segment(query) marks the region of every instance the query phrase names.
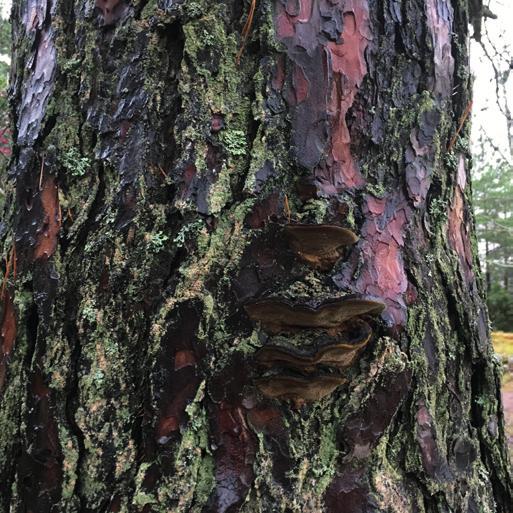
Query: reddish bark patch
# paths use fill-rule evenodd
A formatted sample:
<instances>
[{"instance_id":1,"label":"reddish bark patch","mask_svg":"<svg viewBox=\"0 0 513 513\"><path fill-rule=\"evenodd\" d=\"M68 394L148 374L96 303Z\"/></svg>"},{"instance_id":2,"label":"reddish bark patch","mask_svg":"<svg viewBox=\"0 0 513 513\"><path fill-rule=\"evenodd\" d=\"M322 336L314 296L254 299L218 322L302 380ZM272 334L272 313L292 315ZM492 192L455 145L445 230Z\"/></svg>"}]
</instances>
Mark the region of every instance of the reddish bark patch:
<instances>
[{"instance_id":1,"label":"reddish bark patch","mask_svg":"<svg viewBox=\"0 0 513 513\"><path fill-rule=\"evenodd\" d=\"M256 203L248 214L245 219L245 224L250 228L257 229L265 227L268 223L281 217L284 209L283 200L280 194L276 192L274 192Z\"/></svg>"},{"instance_id":2,"label":"reddish bark patch","mask_svg":"<svg viewBox=\"0 0 513 513\"><path fill-rule=\"evenodd\" d=\"M189 198L193 193L193 187L197 174L197 170L195 164L191 162L185 164L184 168L182 169L180 178L179 179L178 193L177 194L180 199L184 200Z\"/></svg>"},{"instance_id":3,"label":"reddish bark patch","mask_svg":"<svg viewBox=\"0 0 513 513\"><path fill-rule=\"evenodd\" d=\"M283 55L277 56L277 58L271 84L274 91L281 92L284 84L285 78L285 59Z\"/></svg>"},{"instance_id":4,"label":"reddish bark patch","mask_svg":"<svg viewBox=\"0 0 513 513\"><path fill-rule=\"evenodd\" d=\"M216 465L215 475L216 481L216 487L210 501L210 511L218 513L224 513L241 504L245 497L254 479L253 463L256 450L256 439L249 429L246 422L244 409L239 406L233 406L223 401L213 407L214 423L213 434L215 442L218 448L214 454Z\"/></svg>"},{"instance_id":5,"label":"reddish bark patch","mask_svg":"<svg viewBox=\"0 0 513 513\"><path fill-rule=\"evenodd\" d=\"M9 293L5 293L3 301L3 313L0 336L2 341L1 346L3 355L7 356L11 353L16 337L16 320L13 302Z\"/></svg>"},{"instance_id":6,"label":"reddish bark patch","mask_svg":"<svg viewBox=\"0 0 513 513\"><path fill-rule=\"evenodd\" d=\"M120 122L119 129L119 142L123 143L126 139L129 131L131 127L134 123L128 120L123 120Z\"/></svg>"},{"instance_id":7,"label":"reddish bark patch","mask_svg":"<svg viewBox=\"0 0 513 513\"><path fill-rule=\"evenodd\" d=\"M50 513L59 500L61 492L62 470L61 466L62 454L59 442L57 424L54 419L51 392L40 371L36 371L31 377L29 388L25 438L25 444L22 455L19 460L18 469L19 480L18 485L20 499L23 505L23 511L29 511L41 513Z\"/></svg>"},{"instance_id":8,"label":"reddish bark patch","mask_svg":"<svg viewBox=\"0 0 513 513\"><path fill-rule=\"evenodd\" d=\"M210 214L209 195L212 186L217 182L224 160L223 149L212 142L208 142L206 151L204 157L205 168L199 173L193 162L186 162L179 168L177 174L173 173L175 182L177 189L177 199L191 202L196 205L198 212L202 214Z\"/></svg>"},{"instance_id":9,"label":"reddish bark patch","mask_svg":"<svg viewBox=\"0 0 513 513\"><path fill-rule=\"evenodd\" d=\"M296 14L298 22L303 23L307 23L310 19L312 11L313 0L289 0L289 3L299 4L299 9Z\"/></svg>"},{"instance_id":10,"label":"reddish bark patch","mask_svg":"<svg viewBox=\"0 0 513 513\"><path fill-rule=\"evenodd\" d=\"M366 201L367 199L367 206L368 210L372 215L377 216L384 214L386 202L384 199L379 199L372 196L367 196Z\"/></svg>"},{"instance_id":11,"label":"reddish bark patch","mask_svg":"<svg viewBox=\"0 0 513 513\"><path fill-rule=\"evenodd\" d=\"M276 32L278 37L287 47L287 56L292 63L290 76L284 80L288 85L284 93L292 114L292 128L293 142L298 164L314 172L320 189L326 194L334 194L344 188L359 187L365 183L357 167L350 150L351 137L346 118L350 108L354 108L354 100L367 70L364 53L370 39L368 6L366 0L347 0L343 6L336 2L289 2L285 5L278 1L276 8Z\"/></svg>"},{"instance_id":12,"label":"reddish bark patch","mask_svg":"<svg viewBox=\"0 0 513 513\"><path fill-rule=\"evenodd\" d=\"M227 511L235 511L237 506L242 503L254 479L253 465L256 449L256 437L247 425L243 394L245 388L249 382L250 370L243 355L235 352L231 361L220 373L213 377L208 387L211 402L210 407L211 429L213 445L218 448L214 451L216 485L209 500L208 512L223 513Z\"/></svg>"},{"instance_id":13,"label":"reddish bark patch","mask_svg":"<svg viewBox=\"0 0 513 513\"><path fill-rule=\"evenodd\" d=\"M255 407L248 411L247 416L248 423L255 431L270 435L282 435L285 429L285 426L283 422L283 413L277 408L269 406L270 407Z\"/></svg>"},{"instance_id":14,"label":"reddish bark patch","mask_svg":"<svg viewBox=\"0 0 513 513\"><path fill-rule=\"evenodd\" d=\"M103 17L104 25L112 25L121 18L127 9L127 3L123 0L96 0L95 5L101 12Z\"/></svg>"},{"instance_id":15,"label":"reddish bark patch","mask_svg":"<svg viewBox=\"0 0 513 513\"><path fill-rule=\"evenodd\" d=\"M58 195L58 189L52 176L48 176L43 182L42 188L40 192L40 198L43 216L42 224L38 232L34 253L34 260L43 258L48 259L53 255L56 249L59 231L61 223Z\"/></svg>"},{"instance_id":16,"label":"reddish bark patch","mask_svg":"<svg viewBox=\"0 0 513 513\"><path fill-rule=\"evenodd\" d=\"M412 284L408 282L408 287L405 296L406 304L409 306L413 304L414 304L417 299L418 295L416 287Z\"/></svg>"},{"instance_id":17,"label":"reddish bark patch","mask_svg":"<svg viewBox=\"0 0 513 513\"><path fill-rule=\"evenodd\" d=\"M428 475L432 475L436 464L437 453L436 455L437 448L432 429L432 418L424 404L421 404L418 409L416 414L417 430L417 441L421 450L423 466Z\"/></svg>"},{"instance_id":18,"label":"reddish bark patch","mask_svg":"<svg viewBox=\"0 0 513 513\"><path fill-rule=\"evenodd\" d=\"M210 129L212 133L216 133L220 131L224 128L225 123L224 120L224 116L221 114L213 114L212 118L211 119L211 127Z\"/></svg>"},{"instance_id":19,"label":"reddish bark patch","mask_svg":"<svg viewBox=\"0 0 513 513\"><path fill-rule=\"evenodd\" d=\"M423 401L419 401L416 416L416 422L417 426L416 433L416 438L420 449L423 468L428 476L442 478L446 476L447 472L447 465L442 459L441 454L436 439L435 430L433 426L433 420L428 410Z\"/></svg>"},{"instance_id":20,"label":"reddish bark patch","mask_svg":"<svg viewBox=\"0 0 513 513\"><path fill-rule=\"evenodd\" d=\"M276 28L277 34L280 39L292 37L295 35L294 23L291 18L284 9L278 15L276 19Z\"/></svg>"},{"instance_id":21,"label":"reddish bark patch","mask_svg":"<svg viewBox=\"0 0 513 513\"><path fill-rule=\"evenodd\" d=\"M158 361L156 372L156 383L155 387L158 391L158 405L159 411L155 431L155 439L160 444L166 444L179 430L186 417L186 407L194 398L202 378L196 363L202 359L204 351L197 342L196 333L200 320L200 316L194 304L184 303L176 308L173 317L175 321L170 326L161 343L161 351Z\"/></svg>"},{"instance_id":22,"label":"reddish bark patch","mask_svg":"<svg viewBox=\"0 0 513 513\"><path fill-rule=\"evenodd\" d=\"M11 149L12 141L12 132L9 128L0 129L0 154L1 154L7 157L10 157L12 153L12 147Z\"/></svg>"},{"instance_id":23,"label":"reddish bark patch","mask_svg":"<svg viewBox=\"0 0 513 513\"><path fill-rule=\"evenodd\" d=\"M183 350L175 352L175 359L174 370L177 371L186 367L191 366L195 366L197 361L194 352L190 350Z\"/></svg>"},{"instance_id":24,"label":"reddish bark patch","mask_svg":"<svg viewBox=\"0 0 513 513\"><path fill-rule=\"evenodd\" d=\"M293 73L293 83L296 96L296 104L299 104L306 100L309 94L309 82L305 75L304 71L299 66L295 66Z\"/></svg>"},{"instance_id":25,"label":"reddish bark patch","mask_svg":"<svg viewBox=\"0 0 513 513\"><path fill-rule=\"evenodd\" d=\"M449 241L452 248L458 255L463 273L469 283L474 277L472 266L472 256L470 238L470 227L466 210L465 199L462 191L459 185L456 185L453 201L449 211L448 222L448 231Z\"/></svg>"},{"instance_id":26,"label":"reddish bark patch","mask_svg":"<svg viewBox=\"0 0 513 513\"><path fill-rule=\"evenodd\" d=\"M327 509L330 513L362 513L367 512L370 499L368 482L365 476L366 470L365 465L358 468L348 468L338 475L328 489L326 493L325 501Z\"/></svg>"},{"instance_id":27,"label":"reddish bark patch","mask_svg":"<svg viewBox=\"0 0 513 513\"><path fill-rule=\"evenodd\" d=\"M5 291L3 301L3 312L0 335L0 392L3 390L9 357L10 354L13 348L16 336L16 320L14 306L10 294Z\"/></svg>"},{"instance_id":28,"label":"reddish bark patch","mask_svg":"<svg viewBox=\"0 0 513 513\"><path fill-rule=\"evenodd\" d=\"M353 287L356 292L380 298L385 301L387 307L383 315L392 325L403 326L406 320L406 312L405 295L408 289L408 282L403 261L404 233L411 210L404 201L399 202L394 197L378 199L368 195L365 200L364 213L366 219L361 231L358 247L363 263L360 273L355 283L352 277L354 268L348 267L340 280L342 285ZM353 258L353 265L358 265L358 257L356 254Z\"/></svg>"},{"instance_id":29,"label":"reddish bark patch","mask_svg":"<svg viewBox=\"0 0 513 513\"><path fill-rule=\"evenodd\" d=\"M329 167L337 169L340 174L339 180L333 184L336 188L341 186L348 187L356 187L364 184L363 178L357 169L350 150L351 137L346 119L347 114L353 103L359 87L367 71L364 53L368 43L368 9L366 1L355 0L345 7L346 11L343 16L343 23L342 42L330 42L328 46L329 58L332 66L334 83L331 89L330 114L333 118L331 144L331 154L327 161Z\"/></svg>"},{"instance_id":30,"label":"reddish bark patch","mask_svg":"<svg viewBox=\"0 0 513 513\"><path fill-rule=\"evenodd\" d=\"M333 70L336 73L343 73L345 77L353 87L359 86L367 72L364 53L368 44L369 36L369 15L367 2L360 0L345 1L344 7L342 41L336 43L330 42L328 45L331 55ZM353 94L352 89L349 94Z\"/></svg>"}]
</instances>

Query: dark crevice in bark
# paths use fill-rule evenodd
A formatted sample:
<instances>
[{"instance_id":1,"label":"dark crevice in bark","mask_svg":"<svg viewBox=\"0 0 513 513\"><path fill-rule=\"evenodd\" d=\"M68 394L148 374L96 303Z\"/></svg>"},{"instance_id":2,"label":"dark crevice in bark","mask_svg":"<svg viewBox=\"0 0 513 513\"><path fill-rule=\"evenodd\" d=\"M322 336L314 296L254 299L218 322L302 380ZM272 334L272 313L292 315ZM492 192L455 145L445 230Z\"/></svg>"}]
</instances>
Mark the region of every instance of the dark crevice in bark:
<instances>
[{"instance_id":1,"label":"dark crevice in bark","mask_svg":"<svg viewBox=\"0 0 513 513\"><path fill-rule=\"evenodd\" d=\"M89 209L86 219L72 239L64 238L61 241L61 257L64 257L71 244L72 247L72 254L80 251L86 243L87 239L99 224L101 221L100 216L105 210L104 200L106 191L105 172L102 164L99 164L97 173L98 183L98 188L96 192L95 197Z\"/></svg>"},{"instance_id":2,"label":"dark crevice in bark","mask_svg":"<svg viewBox=\"0 0 513 513\"><path fill-rule=\"evenodd\" d=\"M168 58L167 80L169 89L172 93L168 104L165 118L160 120L161 124L159 134L163 138L162 145L163 152L158 157L166 170L166 163L174 162L176 158L176 137L173 129L177 118L182 108L180 95L177 90L179 78L180 68L184 53L184 35L181 23L177 21L166 26L161 36L165 38ZM158 28L157 33L161 32Z\"/></svg>"},{"instance_id":3,"label":"dark crevice in bark","mask_svg":"<svg viewBox=\"0 0 513 513\"><path fill-rule=\"evenodd\" d=\"M133 16L135 20L139 20L141 16L141 14L144 9L148 4L150 0L139 0L136 7L133 12Z\"/></svg>"},{"instance_id":4,"label":"dark crevice in bark","mask_svg":"<svg viewBox=\"0 0 513 513\"><path fill-rule=\"evenodd\" d=\"M395 50L397 55L402 55L406 54L406 50L402 37L401 28L399 24L400 23L394 23L394 44Z\"/></svg>"},{"instance_id":5,"label":"dark crevice in bark","mask_svg":"<svg viewBox=\"0 0 513 513\"><path fill-rule=\"evenodd\" d=\"M74 493L77 496L80 506L79 512L85 511L85 499L81 491L82 479L81 475L82 471L87 472L87 469L83 469L85 450L84 436L75 419L75 413L79 405L78 392L79 394L79 371L81 356L81 348L76 327L76 315L78 298L74 295L69 297L66 306L67 317L64 332L71 351L69 374L65 404L66 419L71 432L75 437L78 448L78 454L76 465L77 479L75 485Z\"/></svg>"},{"instance_id":6,"label":"dark crevice in bark","mask_svg":"<svg viewBox=\"0 0 513 513\"><path fill-rule=\"evenodd\" d=\"M388 17L384 14L387 7L385 3L382 3L376 10L378 26L374 25L374 33L382 38L386 33L388 25L386 21Z\"/></svg>"},{"instance_id":7,"label":"dark crevice in bark","mask_svg":"<svg viewBox=\"0 0 513 513\"><path fill-rule=\"evenodd\" d=\"M466 341L466 337L462 336L465 332L467 328L462 321L459 309L458 308L458 301L451 289L447 288L449 284L447 275L443 270L439 268L439 275L441 280L444 285L444 288L447 311L447 320L453 331L458 334L459 338ZM468 346L468 350L472 353L474 348Z\"/></svg>"},{"instance_id":8,"label":"dark crevice in bark","mask_svg":"<svg viewBox=\"0 0 513 513\"><path fill-rule=\"evenodd\" d=\"M472 399L471 410L472 414L471 421L472 425L479 430L484 427L484 419L482 413L482 404L484 388L484 384L486 383L486 372L485 361L475 363L471 377L471 395ZM486 449L482 444L482 453L486 454Z\"/></svg>"},{"instance_id":9,"label":"dark crevice in bark","mask_svg":"<svg viewBox=\"0 0 513 513\"><path fill-rule=\"evenodd\" d=\"M453 130L455 130L470 98L469 90L470 84L464 84L468 87L463 87L459 84L454 88L452 96L453 126ZM455 73L461 72L466 74L466 63L469 57L466 42L458 32L452 40L451 50L454 57ZM465 3L453 2L455 23L457 26L468 25L468 20L465 14Z\"/></svg>"},{"instance_id":10,"label":"dark crevice in bark","mask_svg":"<svg viewBox=\"0 0 513 513\"><path fill-rule=\"evenodd\" d=\"M40 141L44 141L55 127L58 121L58 116L55 114L51 114L53 115L48 116L45 120L42 127L39 138Z\"/></svg>"},{"instance_id":11,"label":"dark crevice in bark","mask_svg":"<svg viewBox=\"0 0 513 513\"><path fill-rule=\"evenodd\" d=\"M39 315L37 305L33 301L27 310L26 328L27 348L26 354L24 360L24 366L27 370L31 368L33 361L34 356L36 349L36 344L38 336L39 322Z\"/></svg>"}]
</instances>

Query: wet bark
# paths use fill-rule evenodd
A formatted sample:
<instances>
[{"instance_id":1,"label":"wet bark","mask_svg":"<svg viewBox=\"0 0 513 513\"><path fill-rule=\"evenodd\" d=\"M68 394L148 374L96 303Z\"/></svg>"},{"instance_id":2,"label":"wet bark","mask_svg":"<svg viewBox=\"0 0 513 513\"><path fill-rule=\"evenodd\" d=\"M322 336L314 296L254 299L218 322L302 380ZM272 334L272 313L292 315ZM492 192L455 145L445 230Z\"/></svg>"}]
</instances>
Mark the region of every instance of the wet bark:
<instances>
[{"instance_id":1,"label":"wet bark","mask_svg":"<svg viewBox=\"0 0 513 513\"><path fill-rule=\"evenodd\" d=\"M463 0L258 0L251 28L239 60L250 3L221 0L96 1L26 0L15 5L12 98L16 140L9 180L14 190L7 203L2 237L6 279L2 292L0 440L0 510L16 512L321 512L511 512L513 493L500 400L500 369L491 349L470 206L468 125L454 137L471 96L468 63L468 7ZM334 321L329 315L347 294L386 305ZM342 226L360 238L345 247L315 249L327 226ZM356 325L373 338L341 365L340 336L358 332ZM285 227L293 224L317 225L319 232L304 244L291 241ZM276 354L282 358L262 386L263 359ZM325 393L340 374L344 383Z\"/></svg>"}]
</instances>

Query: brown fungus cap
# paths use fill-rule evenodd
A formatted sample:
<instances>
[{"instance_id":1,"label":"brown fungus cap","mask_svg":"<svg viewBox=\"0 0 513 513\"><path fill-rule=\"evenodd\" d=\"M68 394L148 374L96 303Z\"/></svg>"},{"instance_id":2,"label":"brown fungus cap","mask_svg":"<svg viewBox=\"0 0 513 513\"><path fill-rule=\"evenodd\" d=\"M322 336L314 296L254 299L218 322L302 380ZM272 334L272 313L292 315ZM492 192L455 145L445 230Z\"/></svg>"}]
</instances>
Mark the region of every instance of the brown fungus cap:
<instances>
[{"instance_id":1,"label":"brown fungus cap","mask_svg":"<svg viewBox=\"0 0 513 513\"><path fill-rule=\"evenodd\" d=\"M336 337L329 337L334 341L321 346L310 352L301 351L296 348L277 345L268 345L263 347L257 352L255 357L258 363L265 367L279 366L286 367L302 372L313 372L316 365L324 365L342 369L350 367L354 362L363 348L367 345L372 335L372 330L368 324L361 320L355 320L350 324L357 324L349 327L344 326Z\"/></svg>"},{"instance_id":2,"label":"brown fungus cap","mask_svg":"<svg viewBox=\"0 0 513 513\"><path fill-rule=\"evenodd\" d=\"M275 375L256 379L255 382L257 386L266 397L283 400L289 400L293 401L296 407L300 406L305 403L317 401L330 394L339 386L347 382L347 379L338 375L321 375L306 377L300 377L284 375Z\"/></svg>"},{"instance_id":3,"label":"brown fungus cap","mask_svg":"<svg viewBox=\"0 0 513 513\"><path fill-rule=\"evenodd\" d=\"M317 225L313 224L289 224L284 228L287 239L289 243L299 257L310 265L321 270L329 270L336 262L340 258L343 247L352 245L358 241L358 236L348 229L334 225L321 224Z\"/></svg>"},{"instance_id":4,"label":"brown fungus cap","mask_svg":"<svg viewBox=\"0 0 513 513\"><path fill-rule=\"evenodd\" d=\"M251 320L259 322L263 329L271 333L275 333L295 331L299 329L322 329L331 330L338 327L348 320L364 315L379 315L384 309L386 304L363 296L350 295L345 297L326 300L314 306L290 301L284 298L274 297L262 299L246 304L245 308Z\"/></svg>"}]
</instances>

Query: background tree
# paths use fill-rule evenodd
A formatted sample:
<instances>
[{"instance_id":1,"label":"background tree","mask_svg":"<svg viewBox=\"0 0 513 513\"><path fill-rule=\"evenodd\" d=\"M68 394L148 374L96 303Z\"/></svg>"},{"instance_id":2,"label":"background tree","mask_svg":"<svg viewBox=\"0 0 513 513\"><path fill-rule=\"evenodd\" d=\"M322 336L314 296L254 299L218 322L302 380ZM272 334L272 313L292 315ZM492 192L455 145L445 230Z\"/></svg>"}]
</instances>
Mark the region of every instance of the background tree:
<instances>
[{"instance_id":1,"label":"background tree","mask_svg":"<svg viewBox=\"0 0 513 513\"><path fill-rule=\"evenodd\" d=\"M511 263L513 248L513 218L510 206L513 195L513 167L505 162L500 164L487 166L474 181L474 204L476 212L476 220L479 240L485 242L486 254L486 264L489 269L490 279L494 273L493 282L500 282L505 289L509 288L510 277L508 268Z\"/></svg>"},{"instance_id":2,"label":"background tree","mask_svg":"<svg viewBox=\"0 0 513 513\"><path fill-rule=\"evenodd\" d=\"M490 316L495 328L508 331L513 330L513 299L512 293L513 261L513 213L511 207L513 196L513 167L505 161L499 164L491 164L482 169L473 183L473 195L476 214L476 223L478 240L484 253L484 263Z\"/></svg>"},{"instance_id":3,"label":"background tree","mask_svg":"<svg viewBox=\"0 0 513 513\"><path fill-rule=\"evenodd\" d=\"M0 167L2 170L2 176L5 177L5 172L9 157L11 153L11 134L9 118L9 107L7 99L7 94L9 75L9 58L11 51L11 28L8 20L0 18ZM3 205L3 200L5 193L2 189L0 192L0 204ZM0 182L2 184L3 178Z\"/></svg>"},{"instance_id":4,"label":"background tree","mask_svg":"<svg viewBox=\"0 0 513 513\"><path fill-rule=\"evenodd\" d=\"M511 101L511 64L512 50L507 31L501 28L506 5L492 0L489 4L490 9L488 13L493 19L482 24L481 38L473 43L473 63L475 69L478 94L474 107L473 145L474 149L474 172L473 193L477 216L477 234L487 286L487 301L493 328L505 330L513 330L513 295L510 289L511 261L513 254L511 235L511 183L513 179L513 159ZM483 87L487 69L492 82ZM482 90L487 87L496 94L487 94ZM495 125L490 125L491 119Z\"/></svg>"},{"instance_id":5,"label":"background tree","mask_svg":"<svg viewBox=\"0 0 513 513\"><path fill-rule=\"evenodd\" d=\"M15 125L11 178L16 187L6 205L3 245L5 264L1 317L0 504L4 511L330 512L397 511L441 512L510 511L513 497L499 395L499 370L490 347L469 204L469 160L465 119L470 100L467 50L469 10L464 1L264 0L244 4L233 0L142 1L108 0L86 1L34 0L14 5L12 102ZM301 394L310 399L338 374L309 357L319 339L332 345L349 330L357 338L368 322L374 336L353 365L341 371L347 382L320 400L301 402ZM255 352L272 344L289 347L269 382L299 388L292 402L267 398ZM340 326L324 313L348 293L375 297L387 307L377 318L351 319ZM349 234L340 225L361 237L345 251L319 244L325 233ZM316 225L314 236L298 244L289 225ZM471 19L479 19L483 7L472 1Z\"/></svg>"},{"instance_id":6,"label":"background tree","mask_svg":"<svg viewBox=\"0 0 513 513\"><path fill-rule=\"evenodd\" d=\"M482 24L482 37L472 45L474 52L473 59L476 67L478 62L480 70L488 70L492 79L491 88L496 94L483 96L483 72L477 78L477 85L481 90L481 96L475 104L474 123L474 175L473 191L477 217L477 235L487 283L487 299L492 325L495 329L513 330L513 295L510 289L511 261L513 254L511 234L512 227L511 216L511 183L513 179L513 159L511 101L511 67L512 50L510 40L506 31L500 29L504 6L495 1L489 3L491 11L498 13L498 20L493 19ZM494 126L490 126L490 120L494 121Z\"/></svg>"}]
</instances>

